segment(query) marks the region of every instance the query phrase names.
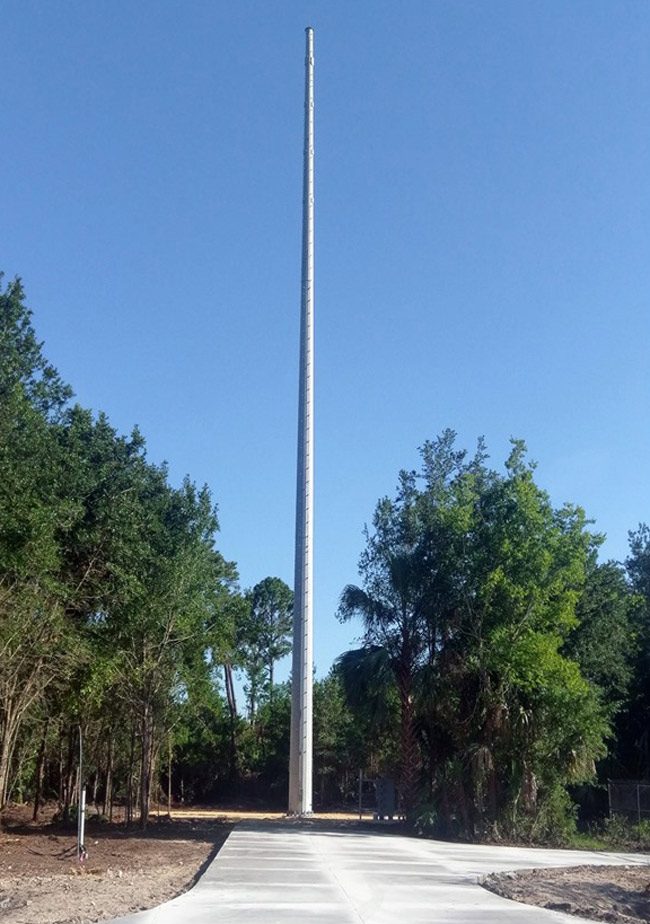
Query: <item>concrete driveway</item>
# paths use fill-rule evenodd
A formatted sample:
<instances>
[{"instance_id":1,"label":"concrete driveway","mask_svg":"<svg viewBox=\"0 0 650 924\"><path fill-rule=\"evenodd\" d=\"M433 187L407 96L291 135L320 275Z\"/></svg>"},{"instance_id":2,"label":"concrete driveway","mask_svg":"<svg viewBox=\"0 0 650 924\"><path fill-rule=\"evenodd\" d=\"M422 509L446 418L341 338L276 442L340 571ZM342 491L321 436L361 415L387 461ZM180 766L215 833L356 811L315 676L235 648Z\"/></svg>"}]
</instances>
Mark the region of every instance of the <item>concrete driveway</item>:
<instances>
[{"instance_id":1,"label":"concrete driveway","mask_svg":"<svg viewBox=\"0 0 650 924\"><path fill-rule=\"evenodd\" d=\"M121 924L475 924L575 924L582 919L509 901L481 888L476 881L488 872L529 868L591 864L650 864L649 855L466 845L424 840L377 832L373 827L349 829L322 826L243 822L233 832L196 886L189 892L154 909L115 920Z\"/></svg>"}]
</instances>

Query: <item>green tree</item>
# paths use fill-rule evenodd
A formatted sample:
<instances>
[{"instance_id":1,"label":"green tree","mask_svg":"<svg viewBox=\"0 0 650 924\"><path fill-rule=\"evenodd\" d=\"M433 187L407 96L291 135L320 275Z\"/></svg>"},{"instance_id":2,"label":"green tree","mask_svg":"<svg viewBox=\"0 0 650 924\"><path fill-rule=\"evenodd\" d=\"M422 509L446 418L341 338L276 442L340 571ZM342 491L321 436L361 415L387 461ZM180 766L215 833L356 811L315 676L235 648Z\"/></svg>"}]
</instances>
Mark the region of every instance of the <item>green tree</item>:
<instances>
[{"instance_id":1,"label":"green tree","mask_svg":"<svg viewBox=\"0 0 650 924\"><path fill-rule=\"evenodd\" d=\"M633 640L630 646L632 650L632 675L627 706L621 713L617 722L617 752L621 775L629 778L644 779L650 776L650 532L648 525L642 522L637 529L629 532L629 544L630 552L625 564L628 577L636 602L632 615Z\"/></svg>"},{"instance_id":2,"label":"green tree","mask_svg":"<svg viewBox=\"0 0 650 924\"><path fill-rule=\"evenodd\" d=\"M376 535L368 539L368 551L360 566L371 589L367 590L349 584L342 593L339 608L339 618L345 621L360 615L364 626L364 639L367 653L380 649L390 664L398 693L400 705L400 734L401 752L400 785L404 807L408 812L415 806L417 799L419 764L419 752L416 734L415 697L416 674L426 654L426 585L422 575L423 559L420 548L404 543L400 536L396 547L387 547L383 535ZM384 520L376 515L375 526L379 531L383 525ZM386 515L385 504L381 516ZM394 510L387 515L392 519Z\"/></svg>"},{"instance_id":3,"label":"green tree","mask_svg":"<svg viewBox=\"0 0 650 924\"><path fill-rule=\"evenodd\" d=\"M273 697L274 677L274 669L276 662L289 653L291 649L292 617L294 598L293 592L284 581L276 577L267 577L254 586L251 595L251 613L253 621L259 625L259 635L262 648L265 654L265 661L268 674L269 696Z\"/></svg>"},{"instance_id":4,"label":"green tree","mask_svg":"<svg viewBox=\"0 0 650 924\"><path fill-rule=\"evenodd\" d=\"M617 562L609 561L599 565L593 557L588 564L584 589L576 606L577 625L571 630L564 648L564 653L579 664L581 672L598 690L602 701L606 704L609 716L613 717L627 701L637 650L637 635L634 623L641 601L640 597L632 592L624 570Z\"/></svg>"},{"instance_id":5,"label":"green tree","mask_svg":"<svg viewBox=\"0 0 650 924\"><path fill-rule=\"evenodd\" d=\"M215 549L216 514L207 488L199 490L187 479L179 490L169 486L166 468L147 463L143 439L136 429L129 438L118 435L105 417L68 403L72 393L42 354L18 280L0 291L0 807L13 786L20 792L32 785L36 813L45 779L58 779L58 793L64 817L70 808L77 774L77 740L80 726L85 740L85 778L91 782L94 799L103 791L104 806L110 808L115 788L125 797L130 818L137 800L141 822L146 824L152 787L182 710L208 701L215 667L232 657L236 623L239 617L236 569Z\"/></svg>"},{"instance_id":6,"label":"green tree","mask_svg":"<svg viewBox=\"0 0 650 924\"><path fill-rule=\"evenodd\" d=\"M248 713L254 723L259 702L267 693L269 698L273 699L274 669L276 662L291 650L293 591L278 577L267 577L254 586L245 596L249 611L239 624L238 637L240 660L247 679L245 690L248 700Z\"/></svg>"},{"instance_id":7,"label":"green tree","mask_svg":"<svg viewBox=\"0 0 650 924\"><path fill-rule=\"evenodd\" d=\"M563 655L563 646L577 623L576 606L583 590L588 563L599 540L588 532L583 510L569 505L554 510L546 493L534 483L534 465L526 461L524 444L515 440L503 474L487 467L483 443L471 458L455 448L455 435L449 431L422 448L422 471L401 473L396 500L379 502L361 566L365 589L344 590L341 615L363 615L366 644L383 648L392 666L401 702L402 728L410 726L404 753L426 741L429 779L447 826L475 835L494 825L512 829L550 827L552 811L565 804L564 785L593 775L594 760L603 753L607 723L595 689L581 674L577 663Z\"/></svg>"},{"instance_id":8,"label":"green tree","mask_svg":"<svg viewBox=\"0 0 650 924\"><path fill-rule=\"evenodd\" d=\"M209 669L205 655L213 631L221 616L221 595L217 593L220 584L235 581L235 572L212 547L217 524L207 488L199 491L187 480L180 491L166 487L164 471L148 468L149 476L132 497L131 527L138 540L131 542L119 576L124 588L123 604L115 609L106 623L107 640L117 653L113 666L124 701L136 709L140 754L139 807L141 822L146 825L150 792L157 755L156 743L167 734L168 719L176 690L187 688L192 672Z\"/></svg>"},{"instance_id":9,"label":"green tree","mask_svg":"<svg viewBox=\"0 0 650 924\"><path fill-rule=\"evenodd\" d=\"M321 807L346 801L357 802L357 782L360 769L367 775L377 776L385 770L379 763L384 754L387 742L384 732L388 729L388 723L376 722L371 728L362 709L356 714L348 704L348 692L345 688L344 670L339 663L330 670L328 675L314 684L314 771L316 795ZM376 704L372 717L378 718L382 708Z\"/></svg>"},{"instance_id":10,"label":"green tree","mask_svg":"<svg viewBox=\"0 0 650 924\"><path fill-rule=\"evenodd\" d=\"M39 706L49 686L66 673L81 652L71 639L72 629L65 615L66 587L61 575L62 551L60 537L66 534L75 510L58 488L63 476L63 462L54 439L49 417L60 413L70 392L51 365L46 362L34 333L19 280L0 290L0 808L7 800L12 759L20 731L31 710Z\"/></svg>"},{"instance_id":11,"label":"green tree","mask_svg":"<svg viewBox=\"0 0 650 924\"><path fill-rule=\"evenodd\" d=\"M377 645L345 652L336 662L332 671L339 680L351 721L348 749L354 770L362 770L367 777L394 777L400 766L400 735L395 733L400 723L400 702L390 659L384 649Z\"/></svg>"},{"instance_id":12,"label":"green tree","mask_svg":"<svg viewBox=\"0 0 650 924\"><path fill-rule=\"evenodd\" d=\"M25 303L25 295L21 280L17 278L3 288L3 275L0 273L0 404L10 401L17 388L25 397L29 405L45 417L56 416L65 406L72 395L72 390L61 379L57 371L45 358L42 351L43 344L38 341L31 321L32 313Z\"/></svg>"}]
</instances>

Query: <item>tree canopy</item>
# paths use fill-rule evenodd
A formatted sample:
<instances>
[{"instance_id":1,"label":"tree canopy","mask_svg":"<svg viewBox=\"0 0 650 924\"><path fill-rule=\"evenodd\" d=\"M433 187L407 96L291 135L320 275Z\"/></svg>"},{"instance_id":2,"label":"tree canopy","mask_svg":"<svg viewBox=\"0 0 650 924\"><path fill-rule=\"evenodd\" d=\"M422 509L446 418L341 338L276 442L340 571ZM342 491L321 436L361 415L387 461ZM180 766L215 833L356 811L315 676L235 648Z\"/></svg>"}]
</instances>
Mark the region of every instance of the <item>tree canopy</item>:
<instances>
[{"instance_id":1,"label":"tree canopy","mask_svg":"<svg viewBox=\"0 0 650 924\"><path fill-rule=\"evenodd\" d=\"M570 654L569 638L580 622L576 609L586 589L588 568L601 539L589 531L585 514L578 506L553 507L547 494L538 486L523 443L515 440L502 472L489 467L483 441L472 455L456 448L453 431L423 445L421 471L401 473L395 498L379 500L359 565L364 587L346 586L338 612L344 620L357 613L363 620L367 656L376 659L381 651L390 666L400 702L401 752L399 775L406 810L413 810L426 785L439 806L442 827L473 835L492 829L512 830L535 824L563 799L564 785L593 776L594 762L604 754L609 718L595 684L612 679L595 673L592 682ZM583 642L574 636L574 653ZM616 676L625 685L625 668Z\"/></svg>"},{"instance_id":2,"label":"tree canopy","mask_svg":"<svg viewBox=\"0 0 650 924\"><path fill-rule=\"evenodd\" d=\"M246 799L286 804L291 681L277 683L277 663L290 651L293 593L280 578L269 576L241 591L236 566L219 548L217 507L209 489L187 478L173 486L165 466L148 460L143 433L119 434L106 415L83 407L43 353L20 281L0 282L0 809L12 799L32 799L36 818L42 800L55 798L67 819L85 782L95 806L110 818L117 803L128 820L146 824L153 801ZM450 429L423 445L419 470L400 472L395 495L378 500L359 563L360 581L342 589L338 619L361 619L362 647L342 654L314 690L314 776L316 805L349 804L357 798L358 775L397 778L404 810L415 817L424 805L439 834L541 838L559 835L573 824L575 784L650 775L650 528L642 523L630 533L630 552L625 564L597 559L602 540L578 505L555 506L538 483L524 443L515 439L503 467L491 467L483 440L468 454ZM237 676L243 676L245 709L237 709ZM78 758L80 736L85 744L83 769Z\"/></svg>"}]
</instances>

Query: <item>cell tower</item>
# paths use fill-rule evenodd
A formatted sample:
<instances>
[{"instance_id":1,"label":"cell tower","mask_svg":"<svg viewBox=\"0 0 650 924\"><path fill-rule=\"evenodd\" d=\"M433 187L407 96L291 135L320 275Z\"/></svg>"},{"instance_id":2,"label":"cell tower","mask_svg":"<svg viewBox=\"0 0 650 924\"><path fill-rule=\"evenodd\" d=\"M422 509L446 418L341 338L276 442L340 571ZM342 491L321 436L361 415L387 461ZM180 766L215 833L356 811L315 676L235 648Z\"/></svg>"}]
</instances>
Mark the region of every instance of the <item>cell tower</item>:
<instances>
[{"instance_id":1,"label":"cell tower","mask_svg":"<svg viewBox=\"0 0 650 924\"><path fill-rule=\"evenodd\" d=\"M314 30L308 26L306 33L302 256L299 406L297 472L295 562L292 669L292 693L288 812L292 815L306 815L312 812L312 762L313 606L313 380L314 328L313 308L314 288Z\"/></svg>"}]
</instances>

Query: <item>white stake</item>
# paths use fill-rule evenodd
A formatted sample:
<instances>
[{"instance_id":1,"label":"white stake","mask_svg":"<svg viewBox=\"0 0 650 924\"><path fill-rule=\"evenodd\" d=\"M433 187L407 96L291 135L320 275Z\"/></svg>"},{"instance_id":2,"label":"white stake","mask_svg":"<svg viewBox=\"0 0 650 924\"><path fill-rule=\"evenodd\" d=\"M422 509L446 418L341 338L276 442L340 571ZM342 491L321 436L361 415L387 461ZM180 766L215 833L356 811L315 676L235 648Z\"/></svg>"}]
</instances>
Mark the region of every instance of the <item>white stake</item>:
<instances>
[{"instance_id":1,"label":"white stake","mask_svg":"<svg viewBox=\"0 0 650 924\"><path fill-rule=\"evenodd\" d=\"M78 836L78 858L81 863L85 862L87 855L87 851L85 847L85 822L86 800L86 788L84 784L81 789L79 803Z\"/></svg>"}]
</instances>

